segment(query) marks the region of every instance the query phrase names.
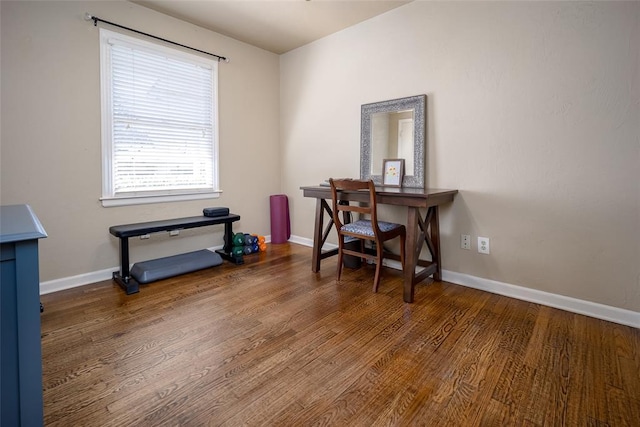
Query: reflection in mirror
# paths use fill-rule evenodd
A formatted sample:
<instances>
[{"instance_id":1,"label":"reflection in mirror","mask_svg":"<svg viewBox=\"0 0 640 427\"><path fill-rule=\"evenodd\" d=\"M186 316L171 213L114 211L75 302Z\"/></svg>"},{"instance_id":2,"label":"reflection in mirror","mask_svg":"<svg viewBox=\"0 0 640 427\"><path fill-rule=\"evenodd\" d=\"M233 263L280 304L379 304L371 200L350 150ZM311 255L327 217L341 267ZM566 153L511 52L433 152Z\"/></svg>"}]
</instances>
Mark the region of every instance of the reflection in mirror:
<instances>
[{"instance_id":1,"label":"reflection in mirror","mask_svg":"<svg viewBox=\"0 0 640 427\"><path fill-rule=\"evenodd\" d=\"M414 135L414 110L403 110L405 111L373 113L371 119L371 175L382 175L382 165L384 159L400 158L405 159L405 175L414 175L413 161Z\"/></svg>"},{"instance_id":2,"label":"reflection in mirror","mask_svg":"<svg viewBox=\"0 0 640 427\"><path fill-rule=\"evenodd\" d=\"M420 95L411 97L362 105L361 137L361 179L373 179L377 185L381 185L382 165L384 159L401 158L405 160L405 175L402 186L418 188L424 188L425 136L425 113L426 95Z\"/></svg>"}]
</instances>

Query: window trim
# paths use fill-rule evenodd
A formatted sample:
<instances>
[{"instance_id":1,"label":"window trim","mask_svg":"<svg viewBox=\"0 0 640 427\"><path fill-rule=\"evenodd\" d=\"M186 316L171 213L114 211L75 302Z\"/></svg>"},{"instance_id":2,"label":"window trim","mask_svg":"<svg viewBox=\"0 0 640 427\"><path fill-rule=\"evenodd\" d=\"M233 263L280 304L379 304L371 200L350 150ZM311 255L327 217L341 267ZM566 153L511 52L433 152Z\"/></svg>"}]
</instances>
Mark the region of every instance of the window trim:
<instances>
[{"instance_id":1,"label":"window trim","mask_svg":"<svg viewBox=\"0 0 640 427\"><path fill-rule=\"evenodd\" d=\"M101 127L102 187L102 195L99 199L104 207L196 200L218 198L222 192L219 186L219 172L220 161L219 157L218 84L218 61L202 57L173 48L100 28L100 80L101 102ZM213 175L212 189L198 190L171 190L152 192L134 192L121 195L115 195L113 189L113 124L111 88L111 51L108 46L109 40L113 40L135 45L143 50L149 50L184 59L189 62L200 63L212 69L213 132L212 133Z\"/></svg>"}]
</instances>

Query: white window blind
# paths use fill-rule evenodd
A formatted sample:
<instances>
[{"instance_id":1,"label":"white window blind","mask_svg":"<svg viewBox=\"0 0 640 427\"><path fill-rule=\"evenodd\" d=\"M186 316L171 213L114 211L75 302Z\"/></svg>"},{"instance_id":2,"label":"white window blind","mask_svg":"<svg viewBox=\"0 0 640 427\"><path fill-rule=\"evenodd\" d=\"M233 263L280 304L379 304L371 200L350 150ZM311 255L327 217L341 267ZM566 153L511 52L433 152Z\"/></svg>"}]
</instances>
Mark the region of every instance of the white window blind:
<instances>
[{"instance_id":1,"label":"white window blind","mask_svg":"<svg viewBox=\"0 0 640 427\"><path fill-rule=\"evenodd\" d=\"M208 60L176 50L135 39L101 29L103 72L103 123L103 160L109 176L104 176L103 200L123 198L127 199L196 194L210 194L217 191L217 61Z\"/></svg>"}]
</instances>

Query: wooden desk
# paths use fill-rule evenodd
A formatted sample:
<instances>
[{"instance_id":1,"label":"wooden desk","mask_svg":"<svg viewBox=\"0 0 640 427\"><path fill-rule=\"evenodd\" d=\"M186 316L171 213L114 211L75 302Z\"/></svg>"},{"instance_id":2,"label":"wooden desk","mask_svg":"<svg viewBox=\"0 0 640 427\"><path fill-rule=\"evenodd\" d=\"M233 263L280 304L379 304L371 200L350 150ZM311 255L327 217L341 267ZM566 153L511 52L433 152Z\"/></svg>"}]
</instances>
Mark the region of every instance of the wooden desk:
<instances>
[{"instance_id":1,"label":"wooden desk","mask_svg":"<svg viewBox=\"0 0 640 427\"><path fill-rule=\"evenodd\" d=\"M409 303L413 302L415 284L432 275L434 280L441 281L441 259L439 225L439 206L446 203L452 202L457 190L403 188L387 187L377 187L376 193L377 203L408 207L406 249L404 273L404 284L403 297L404 301ZM330 250L323 252L322 248L334 224L332 211L330 203L332 197L330 186L308 186L302 188L304 197L316 198L316 205L312 262L312 272L319 272L321 260L337 254L337 249ZM368 198L368 193L356 191L344 191L339 194L342 200L367 202ZM424 243L431 254L432 261L421 260L418 258ZM327 227L323 228L325 211L329 216ZM416 268L419 265L425 268L420 273L416 274ZM426 216L422 218L420 208L427 209Z\"/></svg>"}]
</instances>

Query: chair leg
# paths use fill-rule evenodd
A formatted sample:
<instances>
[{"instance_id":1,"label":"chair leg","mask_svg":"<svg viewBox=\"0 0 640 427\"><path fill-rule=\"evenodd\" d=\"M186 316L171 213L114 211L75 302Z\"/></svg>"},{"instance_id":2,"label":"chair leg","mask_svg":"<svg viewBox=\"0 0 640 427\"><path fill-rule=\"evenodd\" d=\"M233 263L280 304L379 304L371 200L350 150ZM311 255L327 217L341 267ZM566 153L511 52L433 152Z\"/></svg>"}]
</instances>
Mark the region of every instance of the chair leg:
<instances>
[{"instance_id":1,"label":"chair leg","mask_svg":"<svg viewBox=\"0 0 640 427\"><path fill-rule=\"evenodd\" d=\"M380 280L382 265L382 255L383 249L381 244L379 245L375 245L377 246L377 250L376 267L373 288L373 293L377 293L378 288Z\"/></svg>"},{"instance_id":2,"label":"chair leg","mask_svg":"<svg viewBox=\"0 0 640 427\"><path fill-rule=\"evenodd\" d=\"M340 281L342 271L343 261L343 252L344 240L343 236L338 236L338 259L337 272L337 276L336 281Z\"/></svg>"},{"instance_id":3,"label":"chair leg","mask_svg":"<svg viewBox=\"0 0 640 427\"><path fill-rule=\"evenodd\" d=\"M402 271L404 271L405 265L405 254L406 238L406 234L401 234L400 237L401 257L401 265Z\"/></svg>"}]
</instances>

